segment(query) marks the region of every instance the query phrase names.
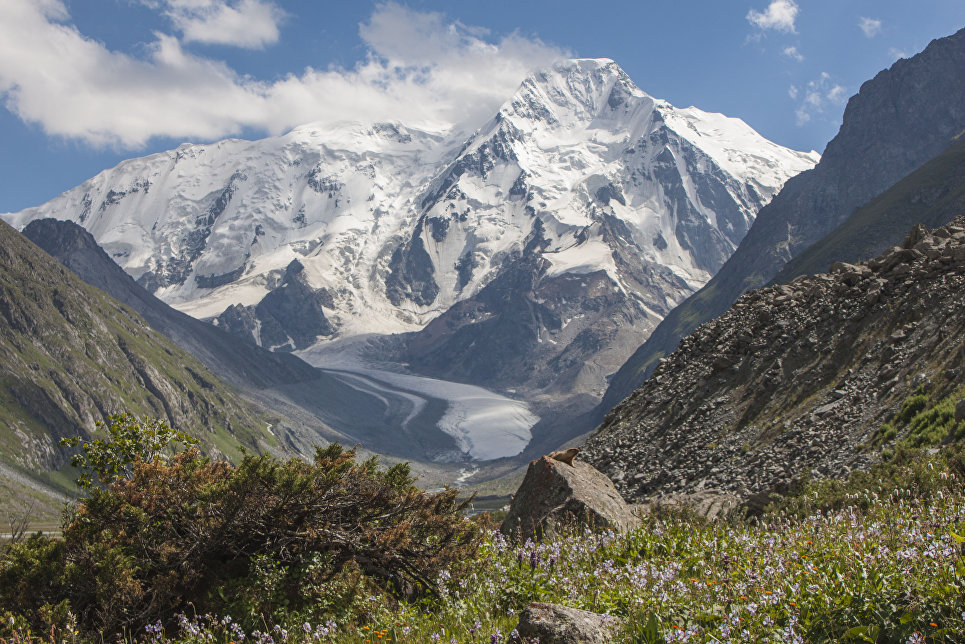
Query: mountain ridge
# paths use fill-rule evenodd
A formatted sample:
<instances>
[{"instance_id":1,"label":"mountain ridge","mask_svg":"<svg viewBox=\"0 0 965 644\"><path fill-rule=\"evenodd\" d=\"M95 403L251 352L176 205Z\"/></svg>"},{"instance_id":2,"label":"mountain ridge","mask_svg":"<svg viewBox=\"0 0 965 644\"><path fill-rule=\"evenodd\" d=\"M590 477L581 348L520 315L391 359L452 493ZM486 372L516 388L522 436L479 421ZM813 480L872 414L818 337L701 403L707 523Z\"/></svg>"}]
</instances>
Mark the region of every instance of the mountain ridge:
<instances>
[{"instance_id":1,"label":"mountain ridge","mask_svg":"<svg viewBox=\"0 0 965 644\"><path fill-rule=\"evenodd\" d=\"M280 440L269 430L271 425L282 427L283 417L245 401L198 360L154 331L130 308L84 282L3 221L0 226L0 347L4 356L0 370L0 473L13 497L3 500L1 511L12 512L21 495L45 498L29 481L35 479L66 491L69 478L61 474L71 450L61 445L58 439L76 436L90 439L98 424L112 415L126 412L140 417L159 418L201 440L204 450L218 457L237 458L243 449L262 451L281 448Z\"/></svg>"},{"instance_id":2,"label":"mountain ridge","mask_svg":"<svg viewBox=\"0 0 965 644\"><path fill-rule=\"evenodd\" d=\"M790 179L770 204L762 209L754 225L726 264L709 282L670 313L615 374L601 404L589 417L592 425L648 378L661 357L671 354L679 340L703 322L725 312L742 292L768 282L787 261L842 223L856 209L941 152L965 126L965 81L958 72L965 63L965 29L931 42L925 50L910 59L902 59L863 84L859 92L848 101L840 131L828 145L817 167Z\"/></svg>"}]
</instances>

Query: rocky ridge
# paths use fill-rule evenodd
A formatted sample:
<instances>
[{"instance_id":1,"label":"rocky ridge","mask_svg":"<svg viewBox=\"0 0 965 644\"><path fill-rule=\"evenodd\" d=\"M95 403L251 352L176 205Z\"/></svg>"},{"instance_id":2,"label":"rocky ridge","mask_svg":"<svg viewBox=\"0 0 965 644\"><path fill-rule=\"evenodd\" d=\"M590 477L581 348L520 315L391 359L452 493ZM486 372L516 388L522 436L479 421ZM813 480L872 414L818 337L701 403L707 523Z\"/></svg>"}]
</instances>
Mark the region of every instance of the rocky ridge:
<instances>
[{"instance_id":1,"label":"rocky ridge","mask_svg":"<svg viewBox=\"0 0 965 644\"><path fill-rule=\"evenodd\" d=\"M902 59L861 86L859 93L849 99L838 134L827 146L818 165L788 181L777 196L759 212L758 217L737 250L709 282L669 313L613 377L603 400L590 419L590 426L598 421L645 380L657 366L658 359L671 353L682 339L702 323L724 312L744 291L768 283L788 261L843 223L855 210L946 149L953 138L965 129L965 77L960 73L965 63L965 28L948 37L934 40L920 53L909 59ZM900 228L905 231L915 220Z\"/></svg>"},{"instance_id":2,"label":"rocky ridge","mask_svg":"<svg viewBox=\"0 0 965 644\"><path fill-rule=\"evenodd\" d=\"M830 272L744 293L726 314L697 328L670 357L662 360L651 378L611 412L583 448L580 457L610 476L625 499L640 501L664 494L711 490L735 493L744 499L782 489L801 476L838 477L873 463L888 440L875 433L893 418L909 395L919 390L947 396L965 381L965 216L931 232L918 224L900 245L863 264L835 263Z\"/></svg>"}]
</instances>

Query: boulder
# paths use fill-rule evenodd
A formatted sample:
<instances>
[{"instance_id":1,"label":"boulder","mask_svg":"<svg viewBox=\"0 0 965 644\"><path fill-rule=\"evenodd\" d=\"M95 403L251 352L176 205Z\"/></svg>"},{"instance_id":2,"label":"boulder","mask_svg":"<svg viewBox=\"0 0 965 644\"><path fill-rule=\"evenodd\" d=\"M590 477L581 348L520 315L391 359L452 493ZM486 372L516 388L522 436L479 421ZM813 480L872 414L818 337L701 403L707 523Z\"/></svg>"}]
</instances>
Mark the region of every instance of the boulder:
<instances>
[{"instance_id":1,"label":"boulder","mask_svg":"<svg viewBox=\"0 0 965 644\"><path fill-rule=\"evenodd\" d=\"M623 621L618 618L559 605L535 602L520 613L520 620L516 630L524 642L537 641L541 644L598 644L616 641L616 635Z\"/></svg>"},{"instance_id":2,"label":"boulder","mask_svg":"<svg viewBox=\"0 0 965 644\"><path fill-rule=\"evenodd\" d=\"M640 521L631 508L622 498L608 477L593 467L578 460L569 464L544 456L531 462L521 485L514 497L509 511L501 527L503 533L524 538L534 536L538 539L547 534L553 534L558 526L575 522L597 528L607 528L622 532L638 526Z\"/></svg>"},{"instance_id":3,"label":"boulder","mask_svg":"<svg viewBox=\"0 0 965 644\"><path fill-rule=\"evenodd\" d=\"M956 403L955 412L955 421L961 421L965 420L965 397Z\"/></svg>"},{"instance_id":4,"label":"boulder","mask_svg":"<svg viewBox=\"0 0 965 644\"><path fill-rule=\"evenodd\" d=\"M732 512L741 505L741 498L734 494L718 491L707 490L691 493L670 493L659 496L639 505L643 509L648 513L662 509L687 509L693 512L697 516L709 521L724 519Z\"/></svg>"}]
</instances>

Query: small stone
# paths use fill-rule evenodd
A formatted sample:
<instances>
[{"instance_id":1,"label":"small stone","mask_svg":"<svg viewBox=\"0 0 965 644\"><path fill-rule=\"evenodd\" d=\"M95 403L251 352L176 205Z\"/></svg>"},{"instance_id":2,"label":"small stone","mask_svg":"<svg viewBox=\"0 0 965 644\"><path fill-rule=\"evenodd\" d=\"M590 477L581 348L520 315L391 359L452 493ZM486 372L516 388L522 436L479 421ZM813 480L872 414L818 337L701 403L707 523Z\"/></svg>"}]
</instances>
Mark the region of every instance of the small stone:
<instances>
[{"instance_id":1,"label":"small stone","mask_svg":"<svg viewBox=\"0 0 965 644\"><path fill-rule=\"evenodd\" d=\"M615 637L622 624L620 618L553 604L534 602L520 613L520 620L516 629L519 635L527 641L537 638L540 644L602 644L616 641Z\"/></svg>"}]
</instances>

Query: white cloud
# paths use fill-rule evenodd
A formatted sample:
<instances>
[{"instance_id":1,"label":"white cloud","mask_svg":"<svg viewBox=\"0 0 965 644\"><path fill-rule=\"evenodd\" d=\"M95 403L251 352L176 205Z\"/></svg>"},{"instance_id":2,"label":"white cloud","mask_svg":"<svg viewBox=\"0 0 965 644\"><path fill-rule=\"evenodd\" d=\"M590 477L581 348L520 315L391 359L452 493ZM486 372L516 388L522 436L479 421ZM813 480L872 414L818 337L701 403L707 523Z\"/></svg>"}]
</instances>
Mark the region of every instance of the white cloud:
<instances>
[{"instance_id":1,"label":"white cloud","mask_svg":"<svg viewBox=\"0 0 965 644\"><path fill-rule=\"evenodd\" d=\"M811 121L814 116L823 114L835 108L839 108L845 104L848 98L847 88L834 82L831 75L823 71L817 79L809 82L803 89L803 93L795 86L790 86L789 95L792 100L797 100L800 96L801 100L795 111L797 125L801 126Z\"/></svg>"},{"instance_id":2,"label":"white cloud","mask_svg":"<svg viewBox=\"0 0 965 644\"><path fill-rule=\"evenodd\" d=\"M96 144L137 148L156 135L184 139L213 139L239 133L248 128L274 134L308 122L399 120L416 126L475 127L494 113L532 68L547 66L567 53L517 34L488 41L480 31L446 21L441 14L417 12L395 4L379 5L360 31L370 56L352 69L306 70L269 83L241 76L224 63L187 52L176 37L157 32L144 57L133 57L84 36L72 25L62 0L1 0L0 5L0 94L7 108L25 121L39 124L46 133ZM190 0L163 0L164 11L180 3L187 7ZM198 7L208 0L193 0Z\"/></svg>"},{"instance_id":3,"label":"white cloud","mask_svg":"<svg viewBox=\"0 0 965 644\"><path fill-rule=\"evenodd\" d=\"M804 60L804 56L799 52L795 46L789 46L784 49L783 52L784 55L798 62L802 62Z\"/></svg>"},{"instance_id":4,"label":"white cloud","mask_svg":"<svg viewBox=\"0 0 965 644\"><path fill-rule=\"evenodd\" d=\"M880 32L882 24L880 20L865 17L861 17L858 25L859 27L867 38L872 38Z\"/></svg>"},{"instance_id":5,"label":"white cloud","mask_svg":"<svg viewBox=\"0 0 965 644\"><path fill-rule=\"evenodd\" d=\"M746 18L749 22L762 30L772 29L783 32L795 33L795 20L799 12L799 8L795 0L772 0L766 9L762 12L752 9L747 13Z\"/></svg>"},{"instance_id":6,"label":"white cloud","mask_svg":"<svg viewBox=\"0 0 965 644\"><path fill-rule=\"evenodd\" d=\"M256 49L275 43L279 37L279 23L286 14L272 2L265 0L142 0L146 5L163 8L163 13L171 20L176 30L182 34L182 41L235 46Z\"/></svg>"},{"instance_id":7,"label":"white cloud","mask_svg":"<svg viewBox=\"0 0 965 644\"><path fill-rule=\"evenodd\" d=\"M889 48L889 54L891 57L893 62L896 62L897 60L904 59L911 57L911 54L903 50L893 47Z\"/></svg>"}]
</instances>

